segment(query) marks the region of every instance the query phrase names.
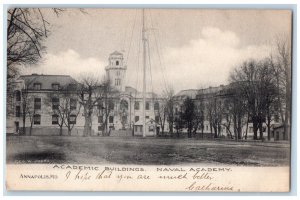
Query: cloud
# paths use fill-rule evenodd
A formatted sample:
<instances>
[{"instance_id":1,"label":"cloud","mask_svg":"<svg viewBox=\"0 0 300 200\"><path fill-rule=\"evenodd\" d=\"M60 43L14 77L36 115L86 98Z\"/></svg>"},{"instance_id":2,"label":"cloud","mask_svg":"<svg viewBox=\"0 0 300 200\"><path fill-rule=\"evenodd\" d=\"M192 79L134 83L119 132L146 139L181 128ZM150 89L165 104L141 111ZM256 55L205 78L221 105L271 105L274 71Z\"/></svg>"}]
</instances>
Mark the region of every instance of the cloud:
<instances>
[{"instance_id":1,"label":"cloud","mask_svg":"<svg viewBox=\"0 0 300 200\"><path fill-rule=\"evenodd\" d=\"M86 58L81 57L80 54L72 49L68 49L67 51L59 52L58 54L48 53L40 64L36 67L25 68L22 70L24 74L28 74L35 73L42 74L65 75L70 75L75 78L79 77L81 73L82 74L87 73L92 73L99 76L101 78L105 73L105 67L106 63L98 59L92 57Z\"/></svg>"},{"instance_id":2,"label":"cloud","mask_svg":"<svg viewBox=\"0 0 300 200\"><path fill-rule=\"evenodd\" d=\"M201 32L198 39L192 40L186 45L179 48L167 48L165 52L164 58L167 70L168 81L172 84L177 91L182 89L197 88L200 86L204 86L226 84L231 70L240 63L251 58L256 59L261 59L269 55L270 47L266 45L241 46L239 37L234 32L228 31L223 31L214 27L204 27Z\"/></svg>"},{"instance_id":3,"label":"cloud","mask_svg":"<svg viewBox=\"0 0 300 200\"><path fill-rule=\"evenodd\" d=\"M157 59L152 64L152 81L149 72L147 76L148 91L152 90L151 81L153 84L153 91L160 93L165 89L164 78L165 76L169 85L173 86L176 92L185 89L192 89L202 87L215 86L227 83L229 75L232 69L242 62L251 58L256 59L261 59L269 55L270 50L270 46L266 45L251 45L245 46L241 45L240 39L237 34L231 31L223 30L213 27L205 27L199 34L198 39L190 40L186 45L179 47L166 47L163 54L163 60L164 66L161 68ZM92 73L101 78L105 73L105 67L108 63L97 58L93 57L84 58L79 53L72 49L68 49L57 54L49 53L46 55L44 61L36 68L24 68L23 74L37 73L50 74L67 74L77 79L83 73ZM141 63L141 59L135 59L130 63L128 63L126 84L135 87L139 90L142 90L142 75L141 68L137 74L137 60ZM164 70L164 75L161 74Z\"/></svg>"}]
</instances>

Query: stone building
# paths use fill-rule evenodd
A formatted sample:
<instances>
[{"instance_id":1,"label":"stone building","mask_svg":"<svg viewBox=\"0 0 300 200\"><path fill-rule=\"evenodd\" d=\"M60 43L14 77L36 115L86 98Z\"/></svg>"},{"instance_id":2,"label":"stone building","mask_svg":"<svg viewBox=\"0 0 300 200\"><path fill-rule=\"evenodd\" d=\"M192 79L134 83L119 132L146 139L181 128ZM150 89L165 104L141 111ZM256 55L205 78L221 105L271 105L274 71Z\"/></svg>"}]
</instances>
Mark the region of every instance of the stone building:
<instances>
[{"instance_id":1,"label":"stone building","mask_svg":"<svg viewBox=\"0 0 300 200\"><path fill-rule=\"evenodd\" d=\"M61 88L65 88L78 83L71 77L67 75L53 75L34 74L30 75L24 75L17 78L13 84L13 94L12 105L9 105L7 109L13 109L13 115L7 117L7 133L24 134L23 125L25 121L26 135L31 128L31 135L59 135L59 125L60 116L54 110L63 103L64 99L60 98ZM127 66L124 65L122 53L116 51L109 55L108 64L105 68L107 76L113 89L109 95L111 112L109 114L107 122L107 126L111 135L140 135L139 131L135 134L134 127L135 123L139 124L144 120L153 122L158 121L158 112L163 100L160 96L154 93L146 93L146 103L145 105L146 119L143 119L143 98L142 93L131 87L123 85L125 84ZM78 100L77 94L73 94L68 97L69 105L72 109L70 111L69 122L74 126L70 135L82 135L83 133L85 119L83 113L83 109ZM91 126L92 131L92 135L103 135L104 120L103 111L98 105L93 110ZM158 124L154 123L155 125L154 133L147 131L148 135L155 136ZM62 134L68 135L66 126L64 124ZM26 106L28 112L24 118L23 110ZM49 96L52 94L57 94L57 97Z\"/></svg>"},{"instance_id":2,"label":"stone building","mask_svg":"<svg viewBox=\"0 0 300 200\"><path fill-rule=\"evenodd\" d=\"M226 115L227 106L226 101L227 100L234 95L236 95L232 89L234 87L233 83L228 85L221 85L217 87L212 87L201 89L197 89L183 90L176 94L174 98L175 100L175 113L180 110L181 106L183 102L187 97L191 98L194 102L196 106L200 106L201 102L204 106L204 110L203 108L205 118L204 119L204 125L203 134L209 135L215 132L212 126L211 119L209 119L209 113L210 103L215 102L220 102L219 109L218 113L221 113L220 120L219 125L220 123L219 130L219 137L229 137L230 134L234 136L234 128L233 124L232 119L228 119ZM247 119L243 119L242 123L241 134L242 132L241 139L249 138L253 138L254 133L253 130L253 125L250 118L247 124ZM271 127L281 126L278 119L275 119L271 121ZM263 134L264 138L267 138L267 127L265 121L263 124ZM274 130L271 128L271 132ZM212 135L208 137L214 137ZM271 137L275 137L272 134ZM200 130L197 131L199 134ZM182 130L186 131L185 129Z\"/></svg>"}]
</instances>

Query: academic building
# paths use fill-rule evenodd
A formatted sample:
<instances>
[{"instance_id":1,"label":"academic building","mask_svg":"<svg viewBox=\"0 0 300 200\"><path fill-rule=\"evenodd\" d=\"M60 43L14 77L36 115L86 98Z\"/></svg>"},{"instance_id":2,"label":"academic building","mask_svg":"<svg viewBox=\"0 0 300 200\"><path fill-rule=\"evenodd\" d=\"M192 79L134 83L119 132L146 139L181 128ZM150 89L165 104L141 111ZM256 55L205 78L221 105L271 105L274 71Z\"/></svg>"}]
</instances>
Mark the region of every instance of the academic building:
<instances>
[{"instance_id":1,"label":"academic building","mask_svg":"<svg viewBox=\"0 0 300 200\"><path fill-rule=\"evenodd\" d=\"M11 115L7 117L7 133L24 134L23 127L24 122L27 136L31 130L31 135L55 135L59 134L59 125L60 115L55 111L63 100L58 98L54 98L49 94L59 93L61 88L69 86L73 84L79 84L71 76L65 75L53 75L34 74L30 75L23 75L17 78L13 84L13 94L10 101L11 105L7 105L7 109L13 111ZM116 51L110 54L108 61L108 66L105 67L107 77L109 78L112 90L111 94L109 94L111 110L107 119L109 135L114 136L131 136L142 135L143 117L143 97L142 93L131 87L124 85L126 76L127 66L124 65L124 59L122 53ZM160 131L157 123L160 106L162 105L163 99L154 93L146 93L145 115L146 125L146 136L154 136ZM83 108L78 101L78 97L75 93L70 99L70 105L69 122L73 127L70 135L82 135L84 127L85 121ZM96 104L93 110L91 126L92 128L92 135L102 135L103 128L105 121L103 110ZM67 135L67 129L63 125L63 135ZM24 119L23 112L27 113Z\"/></svg>"},{"instance_id":2,"label":"academic building","mask_svg":"<svg viewBox=\"0 0 300 200\"><path fill-rule=\"evenodd\" d=\"M161 126L159 122L159 115L163 110L165 100L160 96L154 93L145 93L146 102L143 106L143 103L143 94L132 87L124 85L126 78L126 73L127 67L124 63L123 53L116 51L109 55L108 64L105 68L107 76L109 80L111 91L109 95L110 103L109 105L110 111L105 118L105 111L99 105L95 105L93 109L91 124L90 123L92 135L104 135L103 126L107 122L108 136L141 136L143 131L143 119L146 122L146 136L155 136L159 134L161 130ZM63 99L51 96L51 94L61 92L60 88L78 84L78 82L69 75L53 75L34 74L30 75L23 75L17 78L13 83L13 94L7 106L8 113L7 120L7 132L13 134L40 135L56 135L60 134L60 120L62 117L59 113L55 112L61 104L65 103ZM211 120L208 116L209 108L209 102L212 100L220 102L222 106L227 106L223 103L232 95L234 95L230 89L233 85L221 85L218 87L211 87L203 89L195 89L183 90L177 93L174 98L175 105L174 110L175 115L179 112L184 101L188 97L194 101L195 105L204 107L203 111L205 114L203 128L203 133L208 134L215 132L212 128ZM78 99L78 95L74 93L69 98L68 104L70 111L68 114L68 123L72 128L71 135L78 136L83 135L83 132L85 123L84 110ZM234 132L232 122L223 114L219 122L218 131L218 137L227 137ZM282 125L276 121L272 121L272 137L276 140L287 139L284 135ZM253 137L253 126L250 120L248 123L243 122L242 127L242 139ZM66 125L62 125L62 135L69 135ZM263 128L264 137L267 137L267 128L265 122ZM164 131L168 132L168 123L165 119ZM143 107L145 105L145 120L143 117ZM220 113L227 109L223 108L214 114ZM186 132L185 127L181 131ZM202 132L198 128L197 133ZM25 118L23 113L27 113Z\"/></svg>"}]
</instances>

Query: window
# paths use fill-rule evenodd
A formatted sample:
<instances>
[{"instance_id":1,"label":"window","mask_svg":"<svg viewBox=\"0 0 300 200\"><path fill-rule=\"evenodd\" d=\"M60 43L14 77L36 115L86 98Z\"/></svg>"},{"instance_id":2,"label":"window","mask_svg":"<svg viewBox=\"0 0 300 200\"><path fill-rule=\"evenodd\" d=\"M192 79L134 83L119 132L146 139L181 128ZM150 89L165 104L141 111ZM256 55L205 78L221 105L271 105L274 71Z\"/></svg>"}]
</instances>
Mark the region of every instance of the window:
<instances>
[{"instance_id":1,"label":"window","mask_svg":"<svg viewBox=\"0 0 300 200\"><path fill-rule=\"evenodd\" d=\"M34 98L34 109L37 110L41 109L41 98Z\"/></svg>"},{"instance_id":2,"label":"window","mask_svg":"<svg viewBox=\"0 0 300 200\"><path fill-rule=\"evenodd\" d=\"M76 124L76 115L70 115L70 124Z\"/></svg>"},{"instance_id":3,"label":"window","mask_svg":"<svg viewBox=\"0 0 300 200\"><path fill-rule=\"evenodd\" d=\"M117 76L120 76L120 71L119 70L116 72Z\"/></svg>"},{"instance_id":4,"label":"window","mask_svg":"<svg viewBox=\"0 0 300 200\"><path fill-rule=\"evenodd\" d=\"M144 109L149 110L150 108L150 103L148 102L146 102L146 108Z\"/></svg>"},{"instance_id":5,"label":"window","mask_svg":"<svg viewBox=\"0 0 300 200\"><path fill-rule=\"evenodd\" d=\"M102 126L98 126L98 131L102 131L103 129L103 127Z\"/></svg>"},{"instance_id":6,"label":"window","mask_svg":"<svg viewBox=\"0 0 300 200\"><path fill-rule=\"evenodd\" d=\"M253 133L253 127L249 127L249 133Z\"/></svg>"},{"instance_id":7,"label":"window","mask_svg":"<svg viewBox=\"0 0 300 200\"><path fill-rule=\"evenodd\" d=\"M152 126L149 126L149 132L154 132L154 126L150 125Z\"/></svg>"},{"instance_id":8,"label":"window","mask_svg":"<svg viewBox=\"0 0 300 200\"><path fill-rule=\"evenodd\" d=\"M60 85L61 84L55 83L52 84L52 89L57 90L59 89Z\"/></svg>"},{"instance_id":9,"label":"window","mask_svg":"<svg viewBox=\"0 0 300 200\"><path fill-rule=\"evenodd\" d=\"M113 102L109 102L109 106L108 109L110 110L114 110L114 103Z\"/></svg>"},{"instance_id":10,"label":"window","mask_svg":"<svg viewBox=\"0 0 300 200\"><path fill-rule=\"evenodd\" d=\"M52 100L52 109L55 110L59 109L59 98L57 97L53 97Z\"/></svg>"},{"instance_id":11,"label":"window","mask_svg":"<svg viewBox=\"0 0 300 200\"><path fill-rule=\"evenodd\" d=\"M208 125L206 125L206 129L208 132Z\"/></svg>"},{"instance_id":12,"label":"window","mask_svg":"<svg viewBox=\"0 0 300 200\"><path fill-rule=\"evenodd\" d=\"M34 90L40 90L41 88L41 83L35 83L33 84Z\"/></svg>"},{"instance_id":13,"label":"window","mask_svg":"<svg viewBox=\"0 0 300 200\"><path fill-rule=\"evenodd\" d=\"M103 102L99 101L98 101L97 106L97 108L100 112L103 108L104 110Z\"/></svg>"},{"instance_id":14,"label":"window","mask_svg":"<svg viewBox=\"0 0 300 200\"><path fill-rule=\"evenodd\" d=\"M70 99L70 110L76 110L77 106L77 100L75 99Z\"/></svg>"},{"instance_id":15,"label":"window","mask_svg":"<svg viewBox=\"0 0 300 200\"><path fill-rule=\"evenodd\" d=\"M98 116L98 123L103 123L103 116Z\"/></svg>"},{"instance_id":16,"label":"window","mask_svg":"<svg viewBox=\"0 0 300 200\"><path fill-rule=\"evenodd\" d=\"M114 117L113 116L109 116L109 123L113 123L114 121Z\"/></svg>"},{"instance_id":17,"label":"window","mask_svg":"<svg viewBox=\"0 0 300 200\"><path fill-rule=\"evenodd\" d=\"M41 123L41 115L37 114L35 114L34 117L34 124L36 125L40 125Z\"/></svg>"},{"instance_id":18,"label":"window","mask_svg":"<svg viewBox=\"0 0 300 200\"><path fill-rule=\"evenodd\" d=\"M159 116L155 116L155 122L158 123L159 123Z\"/></svg>"},{"instance_id":19,"label":"window","mask_svg":"<svg viewBox=\"0 0 300 200\"><path fill-rule=\"evenodd\" d=\"M16 106L16 111L15 115L16 117L20 117L20 115L21 111L20 106Z\"/></svg>"},{"instance_id":20,"label":"window","mask_svg":"<svg viewBox=\"0 0 300 200\"><path fill-rule=\"evenodd\" d=\"M68 86L68 90L76 90L77 86L75 83L70 83Z\"/></svg>"},{"instance_id":21,"label":"window","mask_svg":"<svg viewBox=\"0 0 300 200\"><path fill-rule=\"evenodd\" d=\"M146 116L146 119L149 119L149 116Z\"/></svg>"},{"instance_id":22,"label":"window","mask_svg":"<svg viewBox=\"0 0 300 200\"><path fill-rule=\"evenodd\" d=\"M139 120L139 116L135 116L135 122L138 122Z\"/></svg>"},{"instance_id":23,"label":"window","mask_svg":"<svg viewBox=\"0 0 300 200\"><path fill-rule=\"evenodd\" d=\"M117 86L121 85L121 79L117 78L116 80L115 78L115 86Z\"/></svg>"},{"instance_id":24,"label":"window","mask_svg":"<svg viewBox=\"0 0 300 200\"><path fill-rule=\"evenodd\" d=\"M121 99L120 106L120 110L124 111L122 110L128 110L128 102L127 101L123 99L122 101Z\"/></svg>"},{"instance_id":25,"label":"window","mask_svg":"<svg viewBox=\"0 0 300 200\"><path fill-rule=\"evenodd\" d=\"M52 115L52 124L55 125L53 124L58 124L58 115L54 114L56 115Z\"/></svg>"},{"instance_id":26,"label":"window","mask_svg":"<svg viewBox=\"0 0 300 200\"><path fill-rule=\"evenodd\" d=\"M139 110L140 109L140 105L139 102L135 102L134 104L134 108L135 110Z\"/></svg>"},{"instance_id":27,"label":"window","mask_svg":"<svg viewBox=\"0 0 300 200\"><path fill-rule=\"evenodd\" d=\"M16 91L15 93L15 97L16 101L21 101L21 92L20 91Z\"/></svg>"},{"instance_id":28,"label":"window","mask_svg":"<svg viewBox=\"0 0 300 200\"><path fill-rule=\"evenodd\" d=\"M116 61L116 66L120 65L119 64L119 61Z\"/></svg>"},{"instance_id":29,"label":"window","mask_svg":"<svg viewBox=\"0 0 300 200\"><path fill-rule=\"evenodd\" d=\"M274 120L277 124L279 121L279 116L280 115L276 114L274 116Z\"/></svg>"},{"instance_id":30,"label":"window","mask_svg":"<svg viewBox=\"0 0 300 200\"><path fill-rule=\"evenodd\" d=\"M157 102L155 102L154 106L154 110L159 110L159 103Z\"/></svg>"},{"instance_id":31,"label":"window","mask_svg":"<svg viewBox=\"0 0 300 200\"><path fill-rule=\"evenodd\" d=\"M178 114L178 108L176 106L175 110L175 114Z\"/></svg>"}]
</instances>

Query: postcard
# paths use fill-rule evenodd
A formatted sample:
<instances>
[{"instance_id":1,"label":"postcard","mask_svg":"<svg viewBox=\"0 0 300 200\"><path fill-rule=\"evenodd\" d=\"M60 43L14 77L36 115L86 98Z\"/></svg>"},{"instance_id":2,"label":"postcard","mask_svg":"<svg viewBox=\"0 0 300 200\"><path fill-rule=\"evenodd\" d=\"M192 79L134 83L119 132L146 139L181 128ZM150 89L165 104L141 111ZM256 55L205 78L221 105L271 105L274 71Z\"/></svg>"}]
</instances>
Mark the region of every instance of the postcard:
<instances>
[{"instance_id":1,"label":"postcard","mask_svg":"<svg viewBox=\"0 0 300 200\"><path fill-rule=\"evenodd\" d=\"M6 188L10 191L119 191L204 192L290 192L290 179L291 135L296 133L291 132L292 54L292 11L281 9L216 9L102 8L44 8L8 7L7 12L7 45L6 154Z\"/></svg>"}]
</instances>

